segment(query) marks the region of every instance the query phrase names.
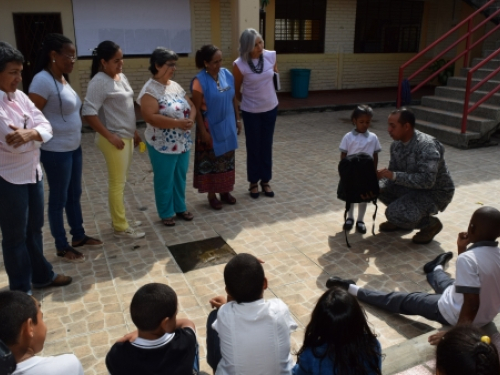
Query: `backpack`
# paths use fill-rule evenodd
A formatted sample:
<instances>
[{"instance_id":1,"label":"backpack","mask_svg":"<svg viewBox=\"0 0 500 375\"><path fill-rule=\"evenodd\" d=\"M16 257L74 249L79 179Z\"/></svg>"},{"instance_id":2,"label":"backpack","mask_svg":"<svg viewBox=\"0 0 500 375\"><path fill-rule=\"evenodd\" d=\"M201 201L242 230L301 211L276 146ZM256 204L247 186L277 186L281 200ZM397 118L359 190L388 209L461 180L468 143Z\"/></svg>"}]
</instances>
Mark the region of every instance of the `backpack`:
<instances>
[{"instance_id":1,"label":"backpack","mask_svg":"<svg viewBox=\"0 0 500 375\"><path fill-rule=\"evenodd\" d=\"M376 214L378 208L377 203L377 199L379 195L379 184L373 158L369 155L365 153L358 153L347 156L340 161L338 168L340 179L337 192L337 198L346 202L344 217L344 222L346 221L348 212L352 203L372 202L375 206L375 212L373 216L373 221L372 234L375 235L374 231ZM351 247L347 238L347 230L344 230L347 246Z\"/></svg>"}]
</instances>

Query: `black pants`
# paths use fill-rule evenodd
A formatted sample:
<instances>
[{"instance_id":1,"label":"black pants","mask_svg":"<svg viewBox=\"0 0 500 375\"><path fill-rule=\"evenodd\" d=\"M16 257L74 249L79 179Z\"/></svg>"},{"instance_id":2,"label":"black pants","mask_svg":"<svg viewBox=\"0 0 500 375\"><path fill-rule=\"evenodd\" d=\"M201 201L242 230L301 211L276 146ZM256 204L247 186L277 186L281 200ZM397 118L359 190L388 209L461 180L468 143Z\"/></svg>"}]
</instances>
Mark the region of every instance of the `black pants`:
<instances>
[{"instance_id":1,"label":"black pants","mask_svg":"<svg viewBox=\"0 0 500 375\"><path fill-rule=\"evenodd\" d=\"M242 111L246 141L247 157L247 178L250 183L256 183L260 181L265 182L269 182L272 177L272 156L273 138L278 106L272 110L261 113L253 113Z\"/></svg>"},{"instance_id":2,"label":"black pants","mask_svg":"<svg viewBox=\"0 0 500 375\"><path fill-rule=\"evenodd\" d=\"M207 319L206 332L206 336L207 362L215 372L218 364L221 359L220 342L218 334L212 327L212 325L217 319L217 314L218 310L213 310L209 315Z\"/></svg>"},{"instance_id":3,"label":"black pants","mask_svg":"<svg viewBox=\"0 0 500 375\"><path fill-rule=\"evenodd\" d=\"M407 315L419 315L425 317L426 319L438 322L449 327L450 323L446 321L439 311L438 306L438 302L445 289L454 283L454 279L452 279L442 270L438 270L427 274L427 280L437 294L430 294L421 292L409 293L398 292L384 293L376 291L372 291L360 288L356 297L361 301L388 311L393 313L397 313Z\"/></svg>"}]
</instances>

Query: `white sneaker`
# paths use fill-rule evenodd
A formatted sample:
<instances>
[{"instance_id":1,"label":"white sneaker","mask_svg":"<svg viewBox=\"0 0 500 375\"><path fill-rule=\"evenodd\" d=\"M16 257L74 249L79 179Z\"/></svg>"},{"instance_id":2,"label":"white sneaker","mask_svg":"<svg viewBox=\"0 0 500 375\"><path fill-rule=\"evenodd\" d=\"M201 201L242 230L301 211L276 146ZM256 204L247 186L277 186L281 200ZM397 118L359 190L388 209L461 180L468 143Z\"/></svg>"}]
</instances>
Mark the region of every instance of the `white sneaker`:
<instances>
[{"instance_id":1,"label":"white sneaker","mask_svg":"<svg viewBox=\"0 0 500 375\"><path fill-rule=\"evenodd\" d=\"M131 239L139 239L145 237L145 232L139 232L134 230L134 229L130 227L123 231L114 231L114 236L119 238L123 237L127 237Z\"/></svg>"},{"instance_id":2,"label":"white sneaker","mask_svg":"<svg viewBox=\"0 0 500 375\"><path fill-rule=\"evenodd\" d=\"M137 227L142 225L142 221L135 221L130 224L134 227Z\"/></svg>"}]
</instances>

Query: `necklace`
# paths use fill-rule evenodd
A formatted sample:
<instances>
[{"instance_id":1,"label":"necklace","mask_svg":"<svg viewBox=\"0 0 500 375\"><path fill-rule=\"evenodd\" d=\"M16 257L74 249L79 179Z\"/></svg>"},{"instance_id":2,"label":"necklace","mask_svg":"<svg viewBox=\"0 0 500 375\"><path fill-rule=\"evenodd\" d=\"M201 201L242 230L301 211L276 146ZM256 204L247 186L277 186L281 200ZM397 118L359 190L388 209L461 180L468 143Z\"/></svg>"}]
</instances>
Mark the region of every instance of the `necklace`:
<instances>
[{"instance_id":1,"label":"necklace","mask_svg":"<svg viewBox=\"0 0 500 375\"><path fill-rule=\"evenodd\" d=\"M206 72L216 83L218 89L220 90L219 76L218 73L216 77L215 77L206 70Z\"/></svg>"},{"instance_id":2,"label":"necklace","mask_svg":"<svg viewBox=\"0 0 500 375\"><path fill-rule=\"evenodd\" d=\"M252 59L250 59L248 60L248 64L250 68L253 72L258 74L262 73L264 65L263 56L263 54L261 54L258 59L258 61L257 66L254 65Z\"/></svg>"}]
</instances>

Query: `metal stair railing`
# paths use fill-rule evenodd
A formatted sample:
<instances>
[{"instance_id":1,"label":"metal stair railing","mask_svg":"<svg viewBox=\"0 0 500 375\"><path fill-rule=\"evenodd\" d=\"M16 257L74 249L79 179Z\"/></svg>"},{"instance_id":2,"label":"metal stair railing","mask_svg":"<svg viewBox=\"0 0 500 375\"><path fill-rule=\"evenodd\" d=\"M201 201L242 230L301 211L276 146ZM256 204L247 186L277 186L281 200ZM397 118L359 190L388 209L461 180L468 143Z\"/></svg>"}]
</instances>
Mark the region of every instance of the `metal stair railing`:
<instances>
[{"instance_id":1,"label":"metal stair railing","mask_svg":"<svg viewBox=\"0 0 500 375\"><path fill-rule=\"evenodd\" d=\"M399 67L399 72L398 83L397 108L401 107L402 97L402 85L404 77L404 70L413 63L437 46L467 23L467 32L412 74L407 78L409 82L416 77L435 62L460 43L465 40L466 42L465 50L459 53L435 72L411 89L411 95L421 88L462 57L464 57L464 67L469 67L469 59L471 50L481 43L500 28L500 23L473 43L471 44L473 34L495 17L500 14L500 8L493 12L481 22L473 28L473 21L475 17L479 15L486 9L499 0L490 0L480 8L459 23L427 47L405 63ZM489 99L493 94L500 90L500 85L488 94L469 109L470 94L475 91L491 78L500 72L500 67L471 89L472 74L489 61L500 53L500 49L492 54L485 60L469 71L466 89L466 99L464 103L464 118L462 124L461 132L465 134L466 128L467 118L469 114L485 101Z\"/></svg>"}]
</instances>

